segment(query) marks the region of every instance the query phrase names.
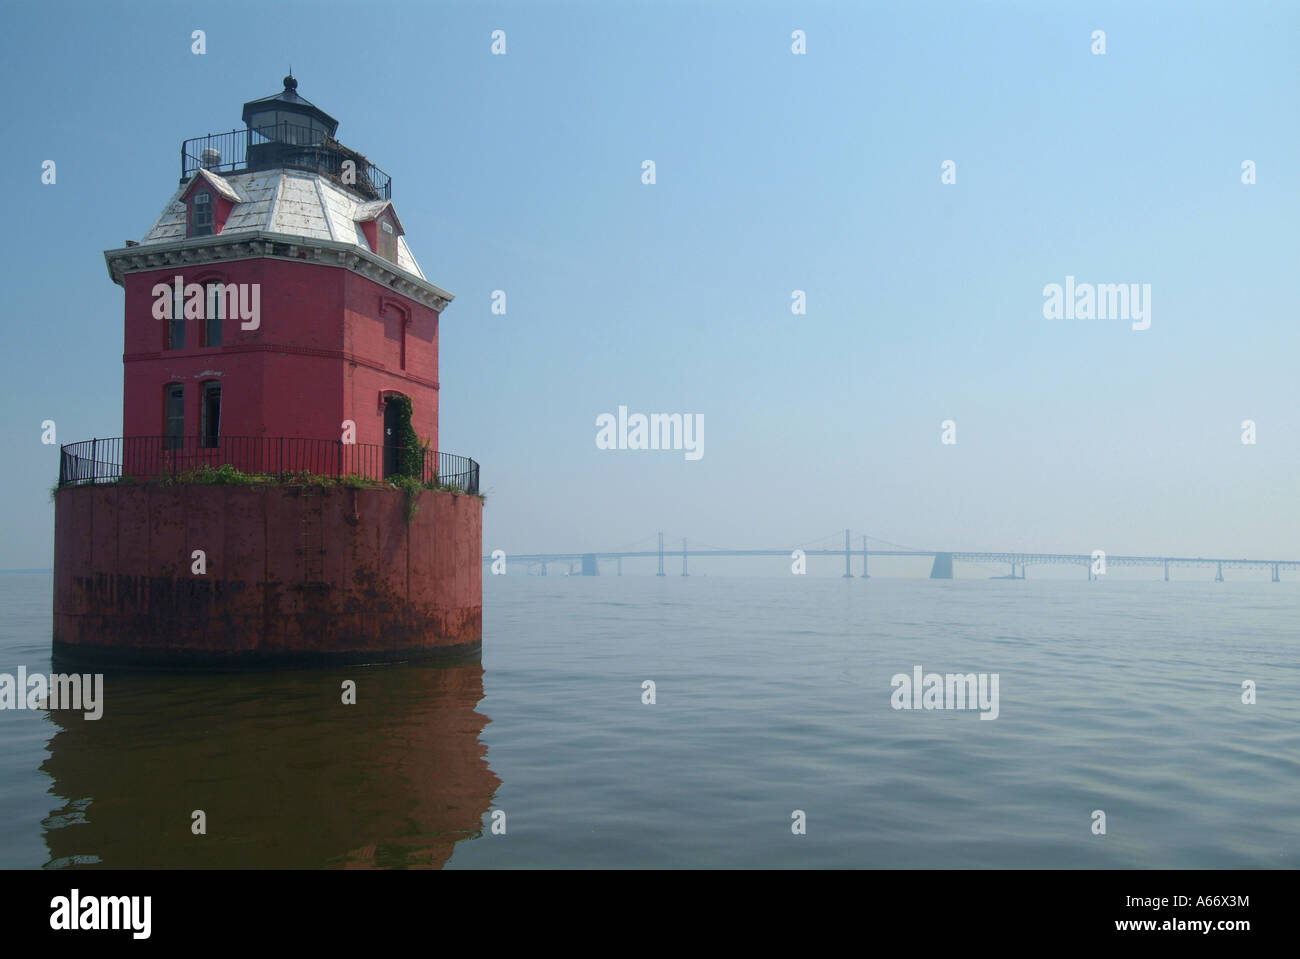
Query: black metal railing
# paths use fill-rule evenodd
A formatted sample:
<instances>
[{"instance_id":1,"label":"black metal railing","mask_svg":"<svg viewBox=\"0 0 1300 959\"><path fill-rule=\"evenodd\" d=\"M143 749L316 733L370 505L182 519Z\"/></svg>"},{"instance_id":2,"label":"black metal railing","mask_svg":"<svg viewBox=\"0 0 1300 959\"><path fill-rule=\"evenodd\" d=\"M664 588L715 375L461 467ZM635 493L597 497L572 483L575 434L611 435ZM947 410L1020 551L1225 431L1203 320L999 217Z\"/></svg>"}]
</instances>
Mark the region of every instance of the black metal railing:
<instances>
[{"instance_id":1,"label":"black metal railing","mask_svg":"<svg viewBox=\"0 0 1300 959\"><path fill-rule=\"evenodd\" d=\"M167 477L174 479L205 467L215 469L226 465L243 473L286 478L307 474L337 479L352 476L372 480L383 480L401 476L415 477L425 484L453 487L470 494L479 493L479 464L467 457L437 451L296 437L220 437L215 446L208 446L202 437L149 436L96 439L61 446L58 487L135 480L144 482Z\"/></svg>"},{"instance_id":2,"label":"black metal railing","mask_svg":"<svg viewBox=\"0 0 1300 959\"><path fill-rule=\"evenodd\" d=\"M315 128L283 123L272 126L240 129L185 140L181 147L181 182L188 181L201 167L215 173L230 173L287 167L322 173L338 183L371 199L391 199L391 177L364 157Z\"/></svg>"}]
</instances>

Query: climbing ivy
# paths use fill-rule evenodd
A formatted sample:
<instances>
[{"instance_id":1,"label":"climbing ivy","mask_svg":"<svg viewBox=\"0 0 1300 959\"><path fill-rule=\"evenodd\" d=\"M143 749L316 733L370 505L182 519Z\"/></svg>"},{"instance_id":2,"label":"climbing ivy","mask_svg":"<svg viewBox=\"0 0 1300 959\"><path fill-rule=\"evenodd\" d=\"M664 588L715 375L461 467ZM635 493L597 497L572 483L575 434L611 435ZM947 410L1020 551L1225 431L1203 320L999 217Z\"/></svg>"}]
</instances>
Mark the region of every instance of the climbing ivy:
<instances>
[{"instance_id":1,"label":"climbing ivy","mask_svg":"<svg viewBox=\"0 0 1300 959\"><path fill-rule=\"evenodd\" d=\"M396 395L389 398L388 403L393 404L397 410L398 422L394 444L400 448L397 474L422 479L425 454L428 448L428 442L420 440L412 424L413 409L410 398L404 395Z\"/></svg>"},{"instance_id":2,"label":"climbing ivy","mask_svg":"<svg viewBox=\"0 0 1300 959\"><path fill-rule=\"evenodd\" d=\"M388 401L397 410L396 444L399 449L396 474L389 481L406 492L406 518L408 525L419 510L418 498L423 489L424 462L429 443L420 439L412 424L413 407L409 397L399 394L391 397Z\"/></svg>"}]
</instances>

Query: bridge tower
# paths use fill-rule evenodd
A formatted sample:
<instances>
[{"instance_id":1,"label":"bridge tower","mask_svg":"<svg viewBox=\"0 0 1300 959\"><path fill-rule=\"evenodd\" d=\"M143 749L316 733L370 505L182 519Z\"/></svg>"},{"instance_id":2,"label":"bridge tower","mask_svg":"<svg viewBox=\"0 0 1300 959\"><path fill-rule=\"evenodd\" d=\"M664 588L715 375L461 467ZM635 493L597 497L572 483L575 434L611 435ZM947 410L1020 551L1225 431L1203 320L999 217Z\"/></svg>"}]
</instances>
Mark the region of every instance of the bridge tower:
<instances>
[{"instance_id":1,"label":"bridge tower","mask_svg":"<svg viewBox=\"0 0 1300 959\"><path fill-rule=\"evenodd\" d=\"M664 566L663 533L659 531L658 538L658 571L656 575L659 577L665 577Z\"/></svg>"},{"instance_id":2,"label":"bridge tower","mask_svg":"<svg viewBox=\"0 0 1300 959\"><path fill-rule=\"evenodd\" d=\"M953 579L952 553L936 553L934 559L930 576L931 579Z\"/></svg>"},{"instance_id":3,"label":"bridge tower","mask_svg":"<svg viewBox=\"0 0 1300 959\"><path fill-rule=\"evenodd\" d=\"M863 542L863 571L861 578L865 579L869 578L868 567L868 538L865 533L862 538Z\"/></svg>"},{"instance_id":4,"label":"bridge tower","mask_svg":"<svg viewBox=\"0 0 1300 959\"><path fill-rule=\"evenodd\" d=\"M850 547L850 531L846 527L845 534L845 571L842 578L850 579L854 578L850 568L850 560L851 556Z\"/></svg>"}]
</instances>

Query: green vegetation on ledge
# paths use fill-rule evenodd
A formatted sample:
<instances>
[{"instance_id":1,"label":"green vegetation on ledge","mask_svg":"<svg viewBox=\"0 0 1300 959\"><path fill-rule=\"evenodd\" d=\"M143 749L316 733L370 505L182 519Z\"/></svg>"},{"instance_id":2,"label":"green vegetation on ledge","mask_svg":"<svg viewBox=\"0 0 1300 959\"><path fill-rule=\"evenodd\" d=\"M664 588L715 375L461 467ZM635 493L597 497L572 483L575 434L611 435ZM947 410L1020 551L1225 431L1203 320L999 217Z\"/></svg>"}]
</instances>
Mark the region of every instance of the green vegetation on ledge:
<instances>
[{"instance_id":1,"label":"green vegetation on ledge","mask_svg":"<svg viewBox=\"0 0 1300 959\"><path fill-rule=\"evenodd\" d=\"M262 486L288 486L349 489L369 489L392 488L404 490L412 499L425 490L463 495L476 495L482 502L487 498L482 494L468 494L460 485L435 480L425 483L415 476L397 474L386 480L373 479L359 474L352 474L336 477L312 473L308 471L273 473L257 473L240 471L228 463L219 467L203 466L173 475L165 474L154 479L142 480L126 474L109 482L100 481L92 485L141 485L152 483L161 486L203 485ZM51 489L52 496L60 488L56 486Z\"/></svg>"}]
</instances>

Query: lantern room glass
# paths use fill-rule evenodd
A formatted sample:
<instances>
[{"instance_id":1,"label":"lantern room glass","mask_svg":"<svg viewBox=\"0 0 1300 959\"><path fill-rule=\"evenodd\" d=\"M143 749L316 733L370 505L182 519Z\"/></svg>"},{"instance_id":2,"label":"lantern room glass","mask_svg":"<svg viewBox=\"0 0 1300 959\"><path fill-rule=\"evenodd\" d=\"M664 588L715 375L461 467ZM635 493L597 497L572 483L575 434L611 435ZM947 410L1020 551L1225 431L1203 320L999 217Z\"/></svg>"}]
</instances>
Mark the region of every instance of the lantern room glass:
<instances>
[{"instance_id":1,"label":"lantern room glass","mask_svg":"<svg viewBox=\"0 0 1300 959\"><path fill-rule=\"evenodd\" d=\"M254 135L254 142L277 142L300 146L319 146L329 134L329 127L317 118L293 111L273 108L250 113L248 124Z\"/></svg>"}]
</instances>

